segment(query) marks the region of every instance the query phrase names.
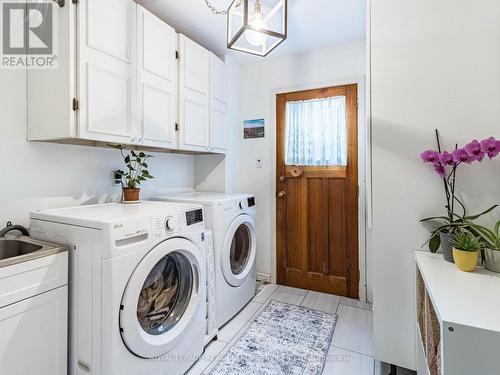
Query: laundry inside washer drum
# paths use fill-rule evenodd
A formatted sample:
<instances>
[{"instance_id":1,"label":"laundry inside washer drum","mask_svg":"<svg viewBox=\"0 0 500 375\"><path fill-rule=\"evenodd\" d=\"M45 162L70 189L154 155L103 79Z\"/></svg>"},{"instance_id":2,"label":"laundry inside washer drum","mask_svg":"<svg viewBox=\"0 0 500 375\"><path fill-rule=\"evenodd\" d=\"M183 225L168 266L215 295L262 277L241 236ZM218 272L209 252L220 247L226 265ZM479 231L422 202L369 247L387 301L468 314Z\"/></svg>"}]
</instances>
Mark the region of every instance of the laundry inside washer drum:
<instances>
[{"instance_id":1,"label":"laundry inside washer drum","mask_svg":"<svg viewBox=\"0 0 500 375\"><path fill-rule=\"evenodd\" d=\"M142 287L138 301L137 308L137 318L142 328L148 333L152 335L157 335L162 334L171 329L178 322L185 312L188 306L191 297L193 282L193 276L191 266L188 259L179 252L173 252L163 257L153 268L146 279Z\"/></svg>"}]
</instances>

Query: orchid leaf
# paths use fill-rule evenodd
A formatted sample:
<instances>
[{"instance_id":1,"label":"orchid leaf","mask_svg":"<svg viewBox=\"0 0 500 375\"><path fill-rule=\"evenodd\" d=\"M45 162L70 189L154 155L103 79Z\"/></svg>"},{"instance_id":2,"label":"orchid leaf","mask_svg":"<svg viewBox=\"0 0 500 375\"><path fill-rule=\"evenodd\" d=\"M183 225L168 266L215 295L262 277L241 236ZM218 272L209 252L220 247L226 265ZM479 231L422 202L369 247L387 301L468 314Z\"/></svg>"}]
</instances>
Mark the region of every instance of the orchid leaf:
<instances>
[{"instance_id":1,"label":"orchid leaf","mask_svg":"<svg viewBox=\"0 0 500 375\"><path fill-rule=\"evenodd\" d=\"M443 216L437 216L433 217L428 217L420 220L420 222L424 222L427 221L440 219L443 220L450 222L451 222L449 217Z\"/></svg>"},{"instance_id":2,"label":"orchid leaf","mask_svg":"<svg viewBox=\"0 0 500 375\"><path fill-rule=\"evenodd\" d=\"M495 229L494 230L497 237L499 237L500 231L500 220L498 221L497 222L495 226Z\"/></svg>"},{"instance_id":3,"label":"orchid leaf","mask_svg":"<svg viewBox=\"0 0 500 375\"><path fill-rule=\"evenodd\" d=\"M430 238L429 243L429 250L433 253L437 252L438 248L439 249L441 242L440 236L439 232L437 232Z\"/></svg>"},{"instance_id":4,"label":"orchid leaf","mask_svg":"<svg viewBox=\"0 0 500 375\"><path fill-rule=\"evenodd\" d=\"M488 209L476 215L468 216L464 217L464 220L474 220L490 212L497 207L498 207L498 205L494 205Z\"/></svg>"}]
</instances>

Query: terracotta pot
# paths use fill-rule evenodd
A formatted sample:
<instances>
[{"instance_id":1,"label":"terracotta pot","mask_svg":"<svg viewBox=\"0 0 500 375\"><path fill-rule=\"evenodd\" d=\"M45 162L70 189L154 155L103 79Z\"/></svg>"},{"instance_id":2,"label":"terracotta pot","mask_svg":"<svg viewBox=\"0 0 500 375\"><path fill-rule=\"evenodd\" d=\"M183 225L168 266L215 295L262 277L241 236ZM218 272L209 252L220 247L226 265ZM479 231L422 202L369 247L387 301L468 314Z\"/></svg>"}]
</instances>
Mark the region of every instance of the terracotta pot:
<instances>
[{"instance_id":1,"label":"terracotta pot","mask_svg":"<svg viewBox=\"0 0 500 375\"><path fill-rule=\"evenodd\" d=\"M122 201L127 202L133 201L137 201L139 200L140 192L140 188L123 188L122 190L123 194L123 198Z\"/></svg>"}]
</instances>

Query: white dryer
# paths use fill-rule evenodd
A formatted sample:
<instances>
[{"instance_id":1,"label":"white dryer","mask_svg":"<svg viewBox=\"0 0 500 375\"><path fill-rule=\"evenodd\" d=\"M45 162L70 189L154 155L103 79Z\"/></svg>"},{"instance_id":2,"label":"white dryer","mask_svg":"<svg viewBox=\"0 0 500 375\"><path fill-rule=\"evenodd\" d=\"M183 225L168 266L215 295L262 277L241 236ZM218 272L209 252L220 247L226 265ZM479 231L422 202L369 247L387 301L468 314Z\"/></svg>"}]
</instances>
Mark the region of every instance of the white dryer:
<instances>
[{"instance_id":1,"label":"white dryer","mask_svg":"<svg viewBox=\"0 0 500 375\"><path fill-rule=\"evenodd\" d=\"M254 195L196 192L177 195L152 198L153 200L203 204L205 214L205 223L208 229L213 230L215 253L215 264L216 316L219 328L233 317L251 300L255 293L256 277L255 261L256 257L256 210L255 199Z\"/></svg>"},{"instance_id":2,"label":"white dryer","mask_svg":"<svg viewBox=\"0 0 500 375\"><path fill-rule=\"evenodd\" d=\"M203 352L206 309L204 227L202 207L197 205L154 202L144 202L136 205L108 204L31 212L31 233L33 237L67 245L70 249L70 375L143 375L184 374Z\"/></svg>"}]
</instances>

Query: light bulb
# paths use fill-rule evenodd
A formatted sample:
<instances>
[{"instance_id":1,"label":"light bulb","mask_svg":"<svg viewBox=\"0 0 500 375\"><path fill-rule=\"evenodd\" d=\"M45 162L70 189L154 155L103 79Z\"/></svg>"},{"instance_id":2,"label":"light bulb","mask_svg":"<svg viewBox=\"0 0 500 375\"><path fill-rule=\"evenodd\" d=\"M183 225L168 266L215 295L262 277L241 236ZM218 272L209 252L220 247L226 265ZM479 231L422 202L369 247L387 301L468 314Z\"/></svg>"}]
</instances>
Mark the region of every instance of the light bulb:
<instances>
[{"instance_id":1,"label":"light bulb","mask_svg":"<svg viewBox=\"0 0 500 375\"><path fill-rule=\"evenodd\" d=\"M268 35L264 33L255 31L253 30L246 30L245 33L245 37L246 39L251 45L256 46L260 46L264 44L267 40L268 39ZM267 29L267 24L260 18L255 18L248 24L250 25L257 28L262 29Z\"/></svg>"}]
</instances>

